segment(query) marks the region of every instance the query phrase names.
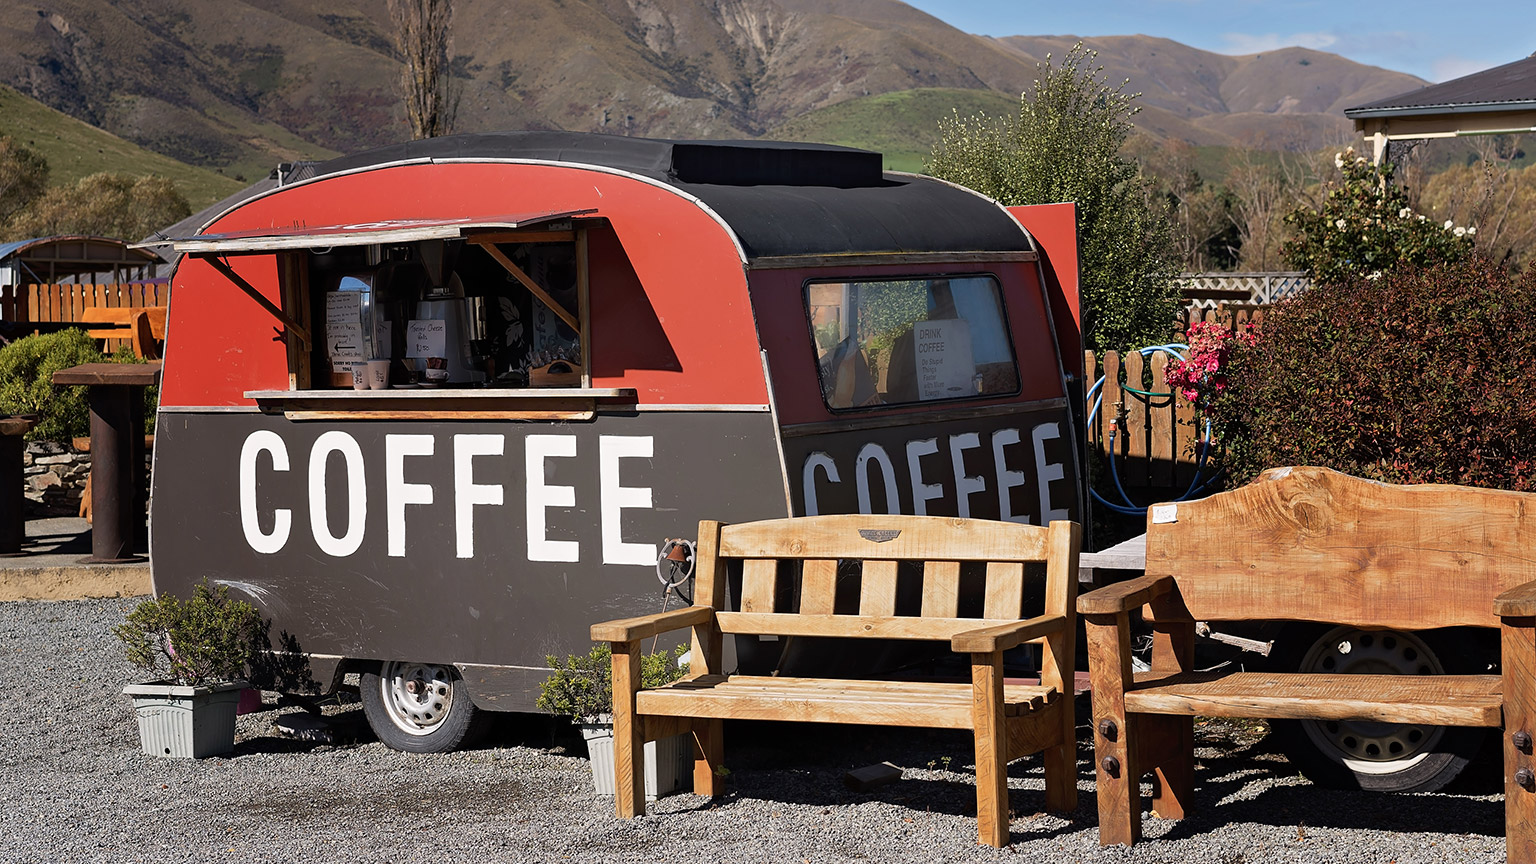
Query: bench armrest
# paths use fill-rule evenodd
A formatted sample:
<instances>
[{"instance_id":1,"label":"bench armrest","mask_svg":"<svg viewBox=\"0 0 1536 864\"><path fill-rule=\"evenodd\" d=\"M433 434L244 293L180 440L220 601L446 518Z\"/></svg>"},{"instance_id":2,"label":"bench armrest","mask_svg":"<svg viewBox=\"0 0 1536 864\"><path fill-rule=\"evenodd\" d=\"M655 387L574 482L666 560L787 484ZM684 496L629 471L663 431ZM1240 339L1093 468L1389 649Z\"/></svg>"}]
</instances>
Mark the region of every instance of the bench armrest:
<instances>
[{"instance_id":1,"label":"bench armrest","mask_svg":"<svg viewBox=\"0 0 1536 864\"><path fill-rule=\"evenodd\" d=\"M1114 614L1126 612L1144 605L1168 593L1173 588L1174 580L1170 575L1137 577L1094 590L1078 598L1078 612L1085 615Z\"/></svg>"},{"instance_id":2,"label":"bench armrest","mask_svg":"<svg viewBox=\"0 0 1536 864\"><path fill-rule=\"evenodd\" d=\"M1497 596L1494 602L1494 612L1501 617L1531 617L1536 616L1536 581L1532 581L1507 590Z\"/></svg>"},{"instance_id":3,"label":"bench armrest","mask_svg":"<svg viewBox=\"0 0 1536 864\"><path fill-rule=\"evenodd\" d=\"M593 641L616 643L625 643L654 636L665 632L708 623L714 619L714 608L709 606L691 606L680 609L648 615L599 623L591 626L590 635Z\"/></svg>"},{"instance_id":4,"label":"bench armrest","mask_svg":"<svg viewBox=\"0 0 1536 864\"><path fill-rule=\"evenodd\" d=\"M961 653L988 653L1007 650L1032 639L1059 631L1067 625L1067 617L1062 615L1043 615L1037 617L964 632L952 637L952 650Z\"/></svg>"}]
</instances>

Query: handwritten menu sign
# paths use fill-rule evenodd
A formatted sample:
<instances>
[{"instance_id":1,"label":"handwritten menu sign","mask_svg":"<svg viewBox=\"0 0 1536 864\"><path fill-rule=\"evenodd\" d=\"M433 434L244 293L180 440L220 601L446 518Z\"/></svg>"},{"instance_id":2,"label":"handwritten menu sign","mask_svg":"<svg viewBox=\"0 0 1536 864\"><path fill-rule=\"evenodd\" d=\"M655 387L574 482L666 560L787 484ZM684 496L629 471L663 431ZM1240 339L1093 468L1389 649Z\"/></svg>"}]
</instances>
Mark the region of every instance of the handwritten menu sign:
<instances>
[{"instance_id":1,"label":"handwritten menu sign","mask_svg":"<svg viewBox=\"0 0 1536 864\"><path fill-rule=\"evenodd\" d=\"M962 319L919 321L913 326L914 352L920 401L955 398L975 393L974 377L976 373L968 322Z\"/></svg>"},{"instance_id":2,"label":"handwritten menu sign","mask_svg":"<svg viewBox=\"0 0 1536 864\"><path fill-rule=\"evenodd\" d=\"M408 358L446 357L446 321L438 319L413 319L408 322L406 341Z\"/></svg>"},{"instance_id":3,"label":"handwritten menu sign","mask_svg":"<svg viewBox=\"0 0 1536 864\"><path fill-rule=\"evenodd\" d=\"M333 369L338 372L350 370L352 366L366 361L366 345L362 321L362 295L357 292L331 292L326 294L326 347Z\"/></svg>"}]
</instances>

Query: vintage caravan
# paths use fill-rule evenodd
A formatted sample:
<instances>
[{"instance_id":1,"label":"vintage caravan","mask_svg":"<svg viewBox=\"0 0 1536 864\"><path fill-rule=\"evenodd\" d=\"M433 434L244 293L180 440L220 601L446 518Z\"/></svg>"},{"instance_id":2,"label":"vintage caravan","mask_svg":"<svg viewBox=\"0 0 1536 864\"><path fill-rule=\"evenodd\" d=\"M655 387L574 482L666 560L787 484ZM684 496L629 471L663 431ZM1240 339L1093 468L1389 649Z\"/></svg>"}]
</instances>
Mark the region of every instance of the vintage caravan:
<instances>
[{"instance_id":1,"label":"vintage caravan","mask_svg":"<svg viewBox=\"0 0 1536 864\"><path fill-rule=\"evenodd\" d=\"M307 662L308 687L327 693L356 672L379 737L395 748L429 751L455 746L480 710L532 710L547 655L586 650L590 623L662 608L656 561L664 538L691 537L700 518L734 521L831 512L907 512L1036 522L1082 517L1077 434L1068 396L1077 344L1074 295L1063 294L1020 216L973 192L926 177L882 172L879 154L843 148L766 142L670 142L560 132L462 135L389 147L319 165L317 175L240 203L191 236L166 241L183 255L173 277L152 489L151 550L156 591L182 593L204 577L251 599L272 622L273 639ZM782 664L777 645L738 646L742 664ZM1057 267L1077 254L1067 207Z\"/></svg>"}]
</instances>

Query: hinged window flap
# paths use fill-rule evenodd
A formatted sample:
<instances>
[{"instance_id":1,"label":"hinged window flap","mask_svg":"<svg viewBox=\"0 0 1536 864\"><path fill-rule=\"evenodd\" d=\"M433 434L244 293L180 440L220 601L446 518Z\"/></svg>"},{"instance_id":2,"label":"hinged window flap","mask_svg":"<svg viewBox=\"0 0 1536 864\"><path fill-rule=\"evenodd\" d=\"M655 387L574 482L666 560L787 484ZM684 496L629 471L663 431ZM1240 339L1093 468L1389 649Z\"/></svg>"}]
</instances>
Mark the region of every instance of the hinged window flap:
<instances>
[{"instance_id":1,"label":"hinged window flap","mask_svg":"<svg viewBox=\"0 0 1536 864\"><path fill-rule=\"evenodd\" d=\"M438 239L462 239L481 229L510 230L596 212L591 208L570 210L540 211L491 217L469 217L454 219L406 219L336 225L279 227L242 230L216 234L201 234L180 238L164 238L131 245L130 248L169 246L178 253L253 254L295 249L398 243Z\"/></svg>"}]
</instances>

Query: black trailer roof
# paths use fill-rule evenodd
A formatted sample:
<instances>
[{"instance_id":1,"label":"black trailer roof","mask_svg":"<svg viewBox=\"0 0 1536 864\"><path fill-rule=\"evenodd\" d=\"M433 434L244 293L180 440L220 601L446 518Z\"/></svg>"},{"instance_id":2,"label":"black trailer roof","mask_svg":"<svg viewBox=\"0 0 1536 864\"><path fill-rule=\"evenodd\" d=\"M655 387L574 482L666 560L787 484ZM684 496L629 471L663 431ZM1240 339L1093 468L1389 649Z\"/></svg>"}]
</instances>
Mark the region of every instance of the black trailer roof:
<instances>
[{"instance_id":1,"label":"black trailer roof","mask_svg":"<svg viewBox=\"0 0 1536 864\"><path fill-rule=\"evenodd\" d=\"M1000 207L979 195L930 178L882 172L880 153L828 145L765 141L675 141L568 132L505 132L457 135L392 145L332 160L315 167L318 176L409 160L430 159L480 160L527 159L595 165L625 171L665 183L700 199L723 218L740 240L748 258L825 254L897 252L1011 252L1031 249L1023 231Z\"/></svg>"}]
</instances>

